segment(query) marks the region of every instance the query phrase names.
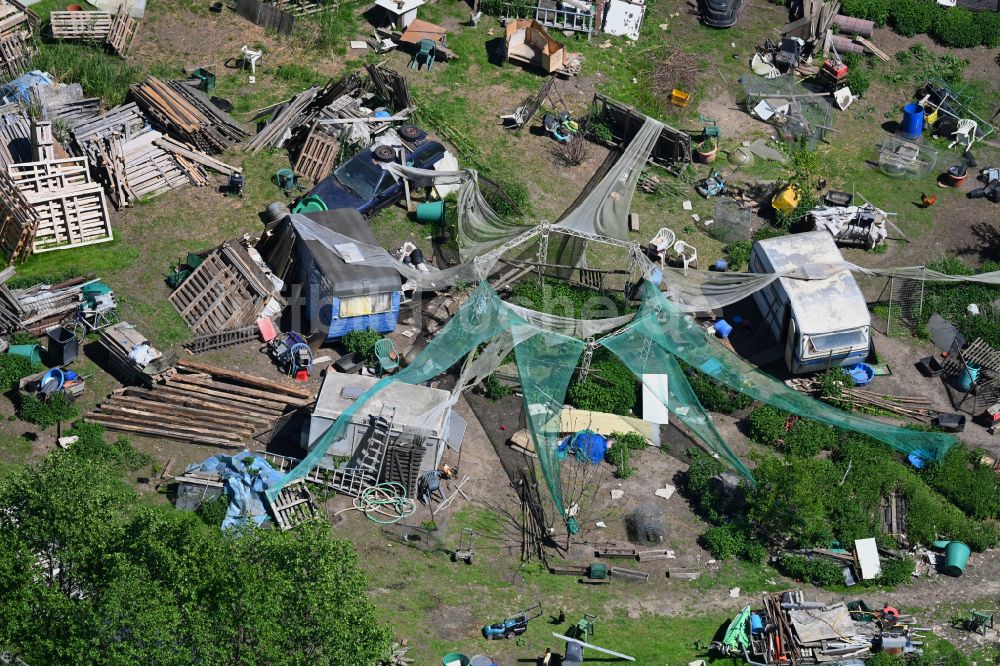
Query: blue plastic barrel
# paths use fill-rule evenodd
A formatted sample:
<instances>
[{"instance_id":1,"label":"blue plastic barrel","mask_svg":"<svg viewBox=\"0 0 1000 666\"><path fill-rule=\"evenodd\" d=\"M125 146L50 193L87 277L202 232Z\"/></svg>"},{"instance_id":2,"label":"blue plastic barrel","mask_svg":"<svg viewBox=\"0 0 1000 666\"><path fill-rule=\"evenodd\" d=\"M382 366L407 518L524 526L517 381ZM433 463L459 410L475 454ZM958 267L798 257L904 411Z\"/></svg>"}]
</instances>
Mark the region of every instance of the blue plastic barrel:
<instances>
[{"instance_id":1,"label":"blue plastic barrel","mask_svg":"<svg viewBox=\"0 0 1000 666\"><path fill-rule=\"evenodd\" d=\"M966 368L962 371L956 379L956 388L963 391L970 391L973 383L978 380L981 369L979 365L972 362L966 363Z\"/></svg>"},{"instance_id":2,"label":"blue plastic barrel","mask_svg":"<svg viewBox=\"0 0 1000 666\"><path fill-rule=\"evenodd\" d=\"M721 338L728 338L733 329L733 328L725 319L721 319L714 323L713 327L717 334Z\"/></svg>"},{"instance_id":3,"label":"blue plastic barrel","mask_svg":"<svg viewBox=\"0 0 1000 666\"><path fill-rule=\"evenodd\" d=\"M912 138L917 138L922 135L924 120L924 111L923 107L916 103L909 103L903 107L902 133L907 137Z\"/></svg>"}]
</instances>

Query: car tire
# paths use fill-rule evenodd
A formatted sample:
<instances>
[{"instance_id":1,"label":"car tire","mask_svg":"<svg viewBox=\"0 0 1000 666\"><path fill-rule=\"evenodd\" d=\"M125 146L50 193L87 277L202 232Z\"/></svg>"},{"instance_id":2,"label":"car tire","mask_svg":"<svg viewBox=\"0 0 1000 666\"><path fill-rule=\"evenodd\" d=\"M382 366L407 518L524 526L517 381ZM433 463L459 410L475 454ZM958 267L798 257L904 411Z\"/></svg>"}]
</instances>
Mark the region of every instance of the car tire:
<instances>
[{"instance_id":1,"label":"car tire","mask_svg":"<svg viewBox=\"0 0 1000 666\"><path fill-rule=\"evenodd\" d=\"M394 162L396 159L396 152L391 146L381 145L376 147L372 150L372 154L375 159L382 162Z\"/></svg>"},{"instance_id":2,"label":"car tire","mask_svg":"<svg viewBox=\"0 0 1000 666\"><path fill-rule=\"evenodd\" d=\"M397 131L401 138L407 141L417 141L427 136L427 133L415 125L409 124L400 127Z\"/></svg>"}]
</instances>

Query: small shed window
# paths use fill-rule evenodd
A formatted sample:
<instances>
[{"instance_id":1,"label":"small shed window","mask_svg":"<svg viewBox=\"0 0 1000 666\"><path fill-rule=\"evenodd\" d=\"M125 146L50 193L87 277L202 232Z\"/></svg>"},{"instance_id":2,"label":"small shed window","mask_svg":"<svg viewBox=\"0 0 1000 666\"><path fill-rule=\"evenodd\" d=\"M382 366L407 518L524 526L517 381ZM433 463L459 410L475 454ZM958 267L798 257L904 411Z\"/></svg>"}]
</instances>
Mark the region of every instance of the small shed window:
<instances>
[{"instance_id":1,"label":"small shed window","mask_svg":"<svg viewBox=\"0 0 1000 666\"><path fill-rule=\"evenodd\" d=\"M347 297L343 297L340 302L339 317L354 317L387 312L392 308L392 292L385 293Z\"/></svg>"}]
</instances>

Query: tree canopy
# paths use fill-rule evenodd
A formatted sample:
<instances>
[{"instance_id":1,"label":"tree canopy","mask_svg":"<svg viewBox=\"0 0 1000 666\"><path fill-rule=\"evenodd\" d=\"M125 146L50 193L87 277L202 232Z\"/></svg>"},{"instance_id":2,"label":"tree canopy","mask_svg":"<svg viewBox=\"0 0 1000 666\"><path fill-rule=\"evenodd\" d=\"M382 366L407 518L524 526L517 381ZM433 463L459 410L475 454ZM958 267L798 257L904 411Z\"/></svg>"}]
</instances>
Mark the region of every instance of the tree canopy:
<instances>
[{"instance_id":1,"label":"tree canopy","mask_svg":"<svg viewBox=\"0 0 1000 666\"><path fill-rule=\"evenodd\" d=\"M351 543L334 539L328 524L316 521L289 532L251 527L239 532L222 532L194 514L143 504L122 478L125 468L136 463L125 442L106 444L100 429L80 428L81 441L68 451L60 451L0 482L0 650L12 651L30 664L188 665L193 664L306 664L373 665L387 650L391 637L388 627L379 624L365 595L367 583Z\"/></svg>"}]
</instances>

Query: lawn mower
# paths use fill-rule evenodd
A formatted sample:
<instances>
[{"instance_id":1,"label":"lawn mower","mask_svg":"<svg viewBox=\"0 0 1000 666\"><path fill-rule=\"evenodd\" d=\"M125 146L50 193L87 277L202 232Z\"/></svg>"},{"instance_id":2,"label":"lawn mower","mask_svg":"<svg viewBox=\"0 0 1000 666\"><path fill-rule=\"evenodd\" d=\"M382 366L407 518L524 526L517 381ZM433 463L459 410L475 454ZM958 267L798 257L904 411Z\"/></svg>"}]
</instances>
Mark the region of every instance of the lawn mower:
<instances>
[{"instance_id":1,"label":"lawn mower","mask_svg":"<svg viewBox=\"0 0 1000 666\"><path fill-rule=\"evenodd\" d=\"M487 625L482 628L483 636L488 640L497 640L501 638L507 639L524 634L528 627L529 621L542 615L541 605L539 601L534 605L506 619L501 622Z\"/></svg>"},{"instance_id":2,"label":"lawn mower","mask_svg":"<svg viewBox=\"0 0 1000 666\"><path fill-rule=\"evenodd\" d=\"M563 111L557 115L550 113L545 113L542 120L545 131L557 141L561 143L567 143L577 133L579 126L568 111Z\"/></svg>"},{"instance_id":3,"label":"lawn mower","mask_svg":"<svg viewBox=\"0 0 1000 666\"><path fill-rule=\"evenodd\" d=\"M713 171L709 177L699 181L696 187L699 194L706 198L710 198L721 194L725 192L727 185L727 180L740 168L738 167L724 177L717 171Z\"/></svg>"}]
</instances>

